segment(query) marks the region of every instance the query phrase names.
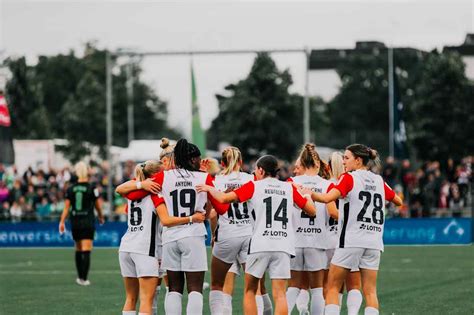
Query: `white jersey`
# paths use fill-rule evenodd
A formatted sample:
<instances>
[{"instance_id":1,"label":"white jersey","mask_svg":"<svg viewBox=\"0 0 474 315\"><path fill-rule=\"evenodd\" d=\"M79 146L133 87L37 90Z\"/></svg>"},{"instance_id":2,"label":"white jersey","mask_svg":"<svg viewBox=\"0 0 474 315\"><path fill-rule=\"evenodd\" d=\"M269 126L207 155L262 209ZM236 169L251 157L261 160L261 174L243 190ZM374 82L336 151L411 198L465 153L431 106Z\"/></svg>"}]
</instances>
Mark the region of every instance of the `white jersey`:
<instances>
[{"instance_id":1,"label":"white jersey","mask_svg":"<svg viewBox=\"0 0 474 315\"><path fill-rule=\"evenodd\" d=\"M232 238L249 236L252 235L252 221L250 216L252 211L247 202L240 203L236 202L231 204L228 211L222 215L218 215L218 224L215 233L215 241L223 240ZM214 186L221 191L225 191L228 189L234 190L240 187L244 184L254 179L253 175L241 172L234 172L228 175L216 175L214 182Z\"/></svg>"},{"instance_id":2,"label":"white jersey","mask_svg":"<svg viewBox=\"0 0 474 315\"><path fill-rule=\"evenodd\" d=\"M159 219L155 210L157 205L155 200L159 198L155 195L148 195L142 199L134 201L128 200L128 206L127 221L128 225L126 233L122 237L119 249L120 252L126 252L135 253L157 257L157 247L161 242L161 237L159 231Z\"/></svg>"},{"instance_id":3,"label":"white jersey","mask_svg":"<svg viewBox=\"0 0 474 315\"><path fill-rule=\"evenodd\" d=\"M315 202L317 213L316 217L311 217L302 211L294 211L295 245L296 248L313 248L326 249L327 247L326 232L326 222L328 215L326 205L325 203ZM321 193L326 193L331 182L317 175L313 176L307 175L298 176L292 177L292 181L303 186L310 189L314 192Z\"/></svg>"},{"instance_id":4,"label":"white jersey","mask_svg":"<svg viewBox=\"0 0 474 315\"><path fill-rule=\"evenodd\" d=\"M243 193L238 195L241 201L249 200L249 205L254 209L255 215L255 224L249 247L249 254L260 252L285 252L293 256L295 255L293 216L293 211L296 211L294 207L293 189L291 183L281 181L275 178L266 178L261 180L249 183L239 190ZM244 192L244 188L253 188L248 190ZM244 194L248 198L243 198Z\"/></svg>"},{"instance_id":5,"label":"white jersey","mask_svg":"<svg viewBox=\"0 0 474 315\"><path fill-rule=\"evenodd\" d=\"M326 223L326 238L327 244L326 248L329 249L334 249L338 247L339 243L338 224L338 220L332 218L328 213ZM342 208L344 204L344 199L339 199L335 201L336 206L337 210L338 208L339 216L342 216ZM333 179L328 180L333 184L337 184L337 180Z\"/></svg>"},{"instance_id":6,"label":"white jersey","mask_svg":"<svg viewBox=\"0 0 474 315\"><path fill-rule=\"evenodd\" d=\"M204 208L207 201L207 193L204 192L198 193L195 188L197 184L205 184L209 174L195 171L192 172L181 169L173 169L175 170L164 171L162 187L162 195L164 199L170 216L179 217L188 217L193 215L195 211L205 211ZM162 244L178 240L186 237L199 236L205 236L207 233L204 223L193 223L167 227L163 227L162 240Z\"/></svg>"},{"instance_id":7,"label":"white jersey","mask_svg":"<svg viewBox=\"0 0 474 315\"><path fill-rule=\"evenodd\" d=\"M352 176L353 180L353 187L348 193L346 199L347 201L343 206L341 219L339 220L340 240L339 247L344 248L353 247L375 249L383 251L383 236L385 216L385 197L384 182L381 176L366 170L358 170L342 175L344 176ZM338 185L345 180L342 176Z\"/></svg>"}]
</instances>

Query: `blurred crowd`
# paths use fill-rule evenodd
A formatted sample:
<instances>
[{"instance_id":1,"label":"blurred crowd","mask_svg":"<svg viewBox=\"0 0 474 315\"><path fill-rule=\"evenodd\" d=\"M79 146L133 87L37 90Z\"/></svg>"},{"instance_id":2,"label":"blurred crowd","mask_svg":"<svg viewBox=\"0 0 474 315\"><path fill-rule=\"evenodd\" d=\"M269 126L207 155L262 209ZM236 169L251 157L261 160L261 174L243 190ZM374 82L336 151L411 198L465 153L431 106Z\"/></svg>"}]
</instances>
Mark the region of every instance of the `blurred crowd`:
<instances>
[{"instance_id":1,"label":"blurred crowd","mask_svg":"<svg viewBox=\"0 0 474 315\"><path fill-rule=\"evenodd\" d=\"M392 158L387 158L385 162L373 169L382 175L385 181L401 195L405 204L401 207L388 206L387 211L387 217L417 217L470 216L472 201L471 194L473 157L467 157L457 162L449 159L445 165L437 161L424 162L420 167L413 167L410 160L396 161ZM8 168L0 163L0 220L6 220L15 222L28 221L58 220L64 206L64 193L69 185L76 180L71 168L40 170L34 170L30 168L20 175L14 166ZM114 194L113 211L109 210L106 191L107 184L106 167L94 163L90 170L90 181L98 188L104 203L105 214L111 220L123 219L125 200L118 195ZM134 162L130 161L121 166L121 172L112 185L114 186L133 177ZM293 165L283 162L279 175L280 179L284 180L293 175ZM251 163L244 165L244 171L251 172Z\"/></svg>"}]
</instances>

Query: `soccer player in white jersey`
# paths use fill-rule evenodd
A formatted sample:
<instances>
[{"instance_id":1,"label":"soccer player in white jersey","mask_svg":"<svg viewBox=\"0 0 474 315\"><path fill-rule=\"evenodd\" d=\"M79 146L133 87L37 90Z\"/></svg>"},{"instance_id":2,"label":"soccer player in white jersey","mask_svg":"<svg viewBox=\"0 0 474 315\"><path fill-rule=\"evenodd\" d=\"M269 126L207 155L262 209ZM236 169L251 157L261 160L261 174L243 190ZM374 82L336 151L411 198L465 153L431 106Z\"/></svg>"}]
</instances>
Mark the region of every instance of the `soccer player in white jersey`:
<instances>
[{"instance_id":1,"label":"soccer player in white jersey","mask_svg":"<svg viewBox=\"0 0 474 315\"><path fill-rule=\"evenodd\" d=\"M345 285L347 292L347 305L348 315L357 315L361 306L363 300L361 290L361 275L358 267L354 267L347 275L345 281ZM328 258L328 269L336 248L339 246L338 221L330 217L327 224L328 249L326 251ZM343 156L340 152L333 152L328 163L330 172L330 180L333 184L337 183L340 176L344 173ZM343 211L344 200L337 199L335 204L340 211ZM325 270L324 291L324 296L327 296L327 288L328 270ZM342 287L339 296L339 305L342 306L343 295L344 287Z\"/></svg>"},{"instance_id":2,"label":"soccer player in white jersey","mask_svg":"<svg viewBox=\"0 0 474 315\"><path fill-rule=\"evenodd\" d=\"M181 138L176 144L173 153L175 169L157 173L152 179L161 186L161 193L166 204L169 217L179 217L188 219L189 224L169 227L162 221L164 227L162 236L163 250L162 266L167 272L169 284L169 292L165 300L165 310L167 314L181 314L182 308L182 296L186 279L188 295L187 314L201 314L203 307L203 298L202 294L205 271L207 271L207 254L205 244L205 239L207 232L203 222L193 223L193 214L205 208L208 198L216 212L221 214L227 211L229 206L216 203L211 196L196 191L195 186L199 184L205 184L213 185L213 179L209 174L199 171L201 158L201 154L198 147ZM149 193L143 190L139 190L128 193L127 198L134 200L143 198ZM138 186L142 182L136 182Z\"/></svg>"},{"instance_id":3,"label":"soccer player in white jersey","mask_svg":"<svg viewBox=\"0 0 474 315\"><path fill-rule=\"evenodd\" d=\"M252 209L248 206L247 202L233 202L226 213L218 216L217 226L214 232L214 245L212 250L211 273L211 290L209 296L209 302L211 314L215 314L222 315L224 302L223 291L224 282L227 272L235 261L245 266L250 238L252 234L252 226L250 217ZM215 176L214 185L218 190L223 191L235 190L250 181L254 179L252 175L240 171L242 163L242 155L239 149L235 147L228 147L223 150L221 162L223 169L220 175Z\"/></svg>"},{"instance_id":4,"label":"soccer player in white jersey","mask_svg":"<svg viewBox=\"0 0 474 315\"><path fill-rule=\"evenodd\" d=\"M228 203L249 201L250 206L255 210L255 224L249 247L249 252L246 263L244 298L244 314L257 314L257 307L255 297L259 281L267 269L272 282L273 297L275 304L275 314L288 314L285 292L286 282L290 277L290 256L295 255L293 220L294 204L311 216L315 216L316 208L308 195L306 200L291 183L281 181L276 178L278 171L278 162L275 157L267 155L257 159L255 173L256 182L251 181L234 191L225 193L206 185L199 185L197 190L210 192L219 202Z\"/></svg>"},{"instance_id":5,"label":"soccer player in white jersey","mask_svg":"<svg viewBox=\"0 0 474 315\"><path fill-rule=\"evenodd\" d=\"M328 279L328 290L326 301L325 314L331 315L340 313L338 294L349 271L355 267L360 267L363 292L366 302L365 315L379 315L379 305L376 290L376 283L381 253L383 249L383 239L385 200L391 201L397 205L401 205L402 201L387 184L383 181L382 177L369 171L367 166L370 160L375 160L378 156L377 152L362 144L352 144L345 149L344 156L344 165L347 173L342 175L337 185L328 192L324 194L303 190L306 193L310 193L314 201L329 203L341 197L346 199L339 221L340 235L339 246L336 250L332 259Z\"/></svg>"},{"instance_id":6,"label":"soccer player in white jersey","mask_svg":"<svg viewBox=\"0 0 474 315\"><path fill-rule=\"evenodd\" d=\"M139 295L140 299L139 314L147 314L152 312L152 305L156 287L158 283L159 269L159 263L158 259L160 254L157 246L161 241L161 235L158 233L160 220L157 219L157 211L167 213L162 197L152 194L135 201L128 200L128 209L127 219L128 227L126 232L122 238L119 250L119 258L121 273L124 279L126 294L126 300L121 314L136 314L136 304ZM161 162L151 160L137 165L135 169L135 179L142 181L161 170L163 166ZM174 220L169 220L161 215L167 225L174 224L187 224L189 221L185 218L174 218ZM205 214L197 212L196 212L193 221L205 221Z\"/></svg>"},{"instance_id":7,"label":"soccer player in white jersey","mask_svg":"<svg viewBox=\"0 0 474 315\"><path fill-rule=\"evenodd\" d=\"M335 203L333 202L328 204L319 203L315 203L318 214L316 217L311 217L302 212L295 212L294 222L296 255L291 260L291 278L287 292L288 310L291 313L301 288L306 290L308 281L311 294L311 314L323 314L324 310L323 284L324 280L324 271L327 267L327 256L325 251L327 242L326 235L326 223L329 212L337 219L337 209ZM325 163L321 160L314 144L308 143L302 147L298 160L300 162L303 174L289 179L290 181L316 192L327 192L332 185L330 181L318 175L320 174L329 178ZM300 311L302 313L308 313L308 309Z\"/></svg>"}]
</instances>

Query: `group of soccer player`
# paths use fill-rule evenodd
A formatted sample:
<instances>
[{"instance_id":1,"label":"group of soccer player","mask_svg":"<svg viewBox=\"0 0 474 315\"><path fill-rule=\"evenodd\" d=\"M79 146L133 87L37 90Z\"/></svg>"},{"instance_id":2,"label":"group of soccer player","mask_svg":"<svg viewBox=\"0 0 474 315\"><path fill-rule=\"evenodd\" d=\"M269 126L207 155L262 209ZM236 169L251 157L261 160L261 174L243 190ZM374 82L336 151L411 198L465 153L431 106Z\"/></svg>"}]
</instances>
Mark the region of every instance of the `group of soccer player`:
<instances>
[{"instance_id":1,"label":"group of soccer player","mask_svg":"<svg viewBox=\"0 0 474 315\"><path fill-rule=\"evenodd\" d=\"M364 145L354 144L347 147L344 153L333 153L327 163L320 158L314 144L308 143L303 146L295 164L295 176L286 181L278 180L279 162L274 156L266 155L257 159L253 174L241 172L243 161L239 148L229 147L222 152L222 171L214 175L207 173L198 147L181 138L173 147L164 139L159 161L147 161L136 166L135 179L118 186L116 191L128 199L128 228L121 241L119 252L120 269L124 279L126 298L122 314L136 314L136 303L140 301L139 314L156 313L159 279L166 274L167 291L164 303L165 314L182 314L182 298L185 284L189 295L185 314L203 314L203 278L208 268L205 241L206 235L205 220L216 218L217 224L212 236L211 283L209 302L211 314L232 314L232 296L234 279L240 268L245 269L243 306L244 314L289 314L297 303L302 314L339 314L344 286L348 292L347 303L349 314L357 314L362 303L361 289L365 298L365 314L379 314L376 287L377 274L383 245L384 210L386 199L400 206L401 200L380 176L370 171L371 164L378 158L377 152ZM272 302L265 289L265 273L271 278Z\"/></svg>"}]
</instances>

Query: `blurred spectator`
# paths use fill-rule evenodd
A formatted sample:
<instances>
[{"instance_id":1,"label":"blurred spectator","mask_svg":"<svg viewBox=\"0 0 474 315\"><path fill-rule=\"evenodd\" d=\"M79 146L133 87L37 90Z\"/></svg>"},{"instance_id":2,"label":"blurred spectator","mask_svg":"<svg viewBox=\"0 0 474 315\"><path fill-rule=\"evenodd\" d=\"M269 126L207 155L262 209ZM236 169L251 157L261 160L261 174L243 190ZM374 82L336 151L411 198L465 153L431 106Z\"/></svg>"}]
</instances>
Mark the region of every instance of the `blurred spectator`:
<instances>
[{"instance_id":1,"label":"blurred spectator","mask_svg":"<svg viewBox=\"0 0 474 315\"><path fill-rule=\"evenodd\" d=\"M23 210L21 206L19 205L17 201L14 201L10 209L10 215L13 223L14 222L20 222L23 214Z\"/></svg>"}]
</instances>

